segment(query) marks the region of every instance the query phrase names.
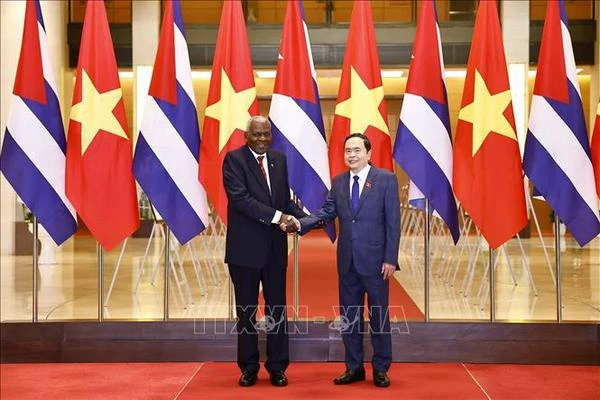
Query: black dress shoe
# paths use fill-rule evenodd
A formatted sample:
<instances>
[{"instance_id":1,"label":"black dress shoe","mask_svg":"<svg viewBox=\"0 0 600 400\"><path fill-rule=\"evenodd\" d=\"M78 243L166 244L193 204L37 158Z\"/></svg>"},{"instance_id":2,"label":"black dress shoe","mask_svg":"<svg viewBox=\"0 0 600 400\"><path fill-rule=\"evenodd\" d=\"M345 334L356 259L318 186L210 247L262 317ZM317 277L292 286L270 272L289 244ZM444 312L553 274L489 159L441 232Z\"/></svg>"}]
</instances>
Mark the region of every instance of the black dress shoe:
<instances>
[{"instance_id":1,"label":"black dress shoe","mask_svg":"<svg viewBox=\"0 0 600 400\"><path fill-rule=\"evenodd\" d=\"M385 371L374 371L373 376L373 382L375 386L380 387L386 387L390 386L390 380Z\"/></svg>"},{"instance_id":2,"label":"black dress shoe","mask_svg":"<svg viewBox=\"0 0 600 400\"><path fill-rule=\"evenodd\" d=\"M257 372L250 372L246 371L244 372L243 372L238 382L239 385L243 387L247 387L252 386L256 383L257 379Z\"/></svg>"},{"instance_id":3,"label":"black dress shoe","mask_svg":"<svg viewBox=\"0 0 600 400\"><path fill-rule=\"evenodd\" d=\"M350 370L346 370L343 374L338 377L334 378L334 384L339 385L343 385L365 380L365 370L361 368L362 369Z\"/></svg>"},{"instance_id":4,"label":"black dress shoe","mask_svg":"<svg viewBox=\"0 0 600 400\"><path fill-rule=\"evenodd\" d=\"M287 378L284 373L283 371L277 371L275 372L271 372L270 375L270 381L273 386L280 387L287 386L288 382Z\"/></svg>"}]
</instances>

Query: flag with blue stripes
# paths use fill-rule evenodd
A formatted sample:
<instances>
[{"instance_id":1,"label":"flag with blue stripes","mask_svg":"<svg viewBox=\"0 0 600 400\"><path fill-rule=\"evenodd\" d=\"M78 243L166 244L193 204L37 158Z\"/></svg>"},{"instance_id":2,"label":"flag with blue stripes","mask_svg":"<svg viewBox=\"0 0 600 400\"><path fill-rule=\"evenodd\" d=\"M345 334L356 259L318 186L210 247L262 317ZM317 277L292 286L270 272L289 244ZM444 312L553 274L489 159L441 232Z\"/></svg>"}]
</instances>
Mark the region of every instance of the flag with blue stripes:
<instances>
[{"instance_id":1,"label":"flag with blue stripes","mask_svg":"<svg viewBox=\"0 0 600 400\"><path fill-rule=\"evenodd\" d=\"M183 244L202 232L209 223L206 193L197 176L200 144L200 134L191 75L189 56L179 1L175 0L166 2L156 59L134 155L133 168L136 179L179 242Z\"/></svg>"},{"instance_id":2,"label":"flag with blue stripes","mask_svg":"<svg viewBox=\"0 0 600 400\"><path fill-rule=\"evenodd\" d=\"M451 132L446 88L444 77L444 65L438 24L434 1L423 1L415 38L407 85L402 106L396 140L394 146L393 157L411 179L409 198L412 204L422 208L425 197L430 201L431 209L443 219L448 227L455 243L459 241L459 231L457 213L457 207L452 188L452 149Z\"/></svg>"},{"instance_id":3,"label":"flag with blue stripes","mask_svg":"<svg viewBox=\"0 0 600 400\"><path fill-rule=\"evenodd\" d=\"M31 211L56 243L61 244L75 233L77 226L75 210L65 195L65 165L66 143L64 130L53 72L48 51L47 38L39 1L29 0L26 4L25 19L21 49L0 158L0 169L23 202Z\"/></svg>"},{"instance_id":4,"label":"flag with blue stripes","mask_svg":"<svg viewBox=\"0 0 600 400\"><path fill-rule=\"evenodd\" d=\"M573 51L564 4L562 0L548 2L530 113L528 130L525 147L523 165L525 172L537 190L566 225L581 247L600 234L600 221L596 197L592 161Z\"/></svg>"},{"instance_id":5,"label":"flag with blue stripes","mask_svg":"<svg viewBox=\"0 0 600 400\"><path fill-rule=\"evenodd\" d=\"M309 37L301 1L290 0L287 5L278 60L277 71L269 115L272 126L273 148L284 152L287 158L290 187L300 200L304 208L313 213L323 205L331 185L327 152L327 146L316 80L316 74L311 53ZM331 239L335 240L335 231L330 226L327 230Z\"/></svg>"}]
</instances>

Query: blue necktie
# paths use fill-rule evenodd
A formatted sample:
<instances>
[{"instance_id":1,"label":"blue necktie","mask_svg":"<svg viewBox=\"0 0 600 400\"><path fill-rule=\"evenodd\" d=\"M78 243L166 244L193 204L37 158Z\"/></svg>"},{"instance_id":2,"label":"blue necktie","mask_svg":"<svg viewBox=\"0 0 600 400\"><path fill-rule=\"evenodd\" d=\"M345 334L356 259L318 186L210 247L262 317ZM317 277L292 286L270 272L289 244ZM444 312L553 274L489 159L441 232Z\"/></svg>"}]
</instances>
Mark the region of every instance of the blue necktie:
<instances>
[{"instance_id":1,"label":"blue necktie","mask_svg":"<svg viewBox=\"0 0 600 400\"><path fill-rule=\"evenodd\" d=\"M359 178L356 174L353 178L354 182L352 186L351 201L352 209L353 213L356 213L359 203L359 181L358 183Z\"/></svg>"}]
</instances>

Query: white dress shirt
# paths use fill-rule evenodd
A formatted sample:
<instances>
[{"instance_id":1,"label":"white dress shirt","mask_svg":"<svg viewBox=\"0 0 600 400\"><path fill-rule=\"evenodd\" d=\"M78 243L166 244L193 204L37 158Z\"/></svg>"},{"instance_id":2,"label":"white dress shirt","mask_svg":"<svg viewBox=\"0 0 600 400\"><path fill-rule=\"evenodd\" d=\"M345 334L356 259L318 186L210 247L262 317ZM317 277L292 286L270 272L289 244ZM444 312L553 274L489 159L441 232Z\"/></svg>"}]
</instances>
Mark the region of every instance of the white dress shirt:
<instances>
[{"instance_id":1,"label":"white dress shirt","mask_svg":"<svg viewBox=\"0 0 600 400\"><path fill-rule=\"evenodd\" d=\"M350 171L350 178L349 182L350 192L350 196L352 196L352 187L354 183L354 176L358 176L359 177L358 181L359 187L359 199L362 192L362 191L366 182L367 177L371 167L368 163L362 170L357 173Z\"/></svg>"},{"instance_id":2,"label":"white dress shirt","mask_svg":"<svg viewBox=\"0 0 600 400\"><path fill-rule=\"evenodd\" d=\"M269 171L268 164L267 154L266 151L263 155L264 157L262 160L262 165L266 175L266 179L269 190L271 193L271 188ZM272 220L272 223L277 224L278 224L282 214L282 212L278 210L276 210L275 214ZM259 154L255 153L250 147L247 148L249 148L257 163L258 165L258 158Z\"/></svg>"}]
</instances>

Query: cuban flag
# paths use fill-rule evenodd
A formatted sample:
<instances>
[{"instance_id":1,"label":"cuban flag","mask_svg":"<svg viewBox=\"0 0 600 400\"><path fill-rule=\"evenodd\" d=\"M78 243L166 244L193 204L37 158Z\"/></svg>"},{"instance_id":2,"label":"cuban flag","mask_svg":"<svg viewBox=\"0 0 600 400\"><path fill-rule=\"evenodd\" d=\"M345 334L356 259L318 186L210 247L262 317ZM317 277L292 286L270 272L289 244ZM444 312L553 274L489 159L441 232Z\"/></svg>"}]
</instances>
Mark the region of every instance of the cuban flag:
<instances>
[{"instance_id":1,"label":"cuban flag","mask_svg":"<svg viewBox=\"0 0 600 400\"><path fill-rule=\"evenodd\" d=\"M156 59L140 130L134 155L133 168L136 179L179 242L183 244L202 232L209 223L206 193L197 178L200 143L200 134L192 82L188 49L179 2L175 0L166 3Z\"/></svg>"},{"instance_id":2,"label":"cuban flag","mask_svg":"<svg viewBox=\"0 0 600 400\"><path fill-rule=\"evenodd\" d=\"M579 244L583 246L600 233L600 220L598 212L590 146L587 135L584 115L570 35L563 1L548 1L547 10L539 56L523 162L524 170L538 191L569 229Z\"/></svg>"},{"instance_id":3,"label":"cuban flag","mask_svg":"<svg viewBox=\"0 0 600 400\"><path fill-rule=\"evenodd\" d=\"M429 199L432 210L444 220L450 231L455 243L459 241L459 231L457 213L457 207L452 188L453 160L450 122L446 89L444 77L444 66L439 29L434 1L422 1L422 8L417 27L406 90L404 96L393 154L394 159L401 166L411 179L409 198L414 206L424 207L424 198Z\"/></svg>"},{"instance_id":4,"label":"cuban flag","mask_svg":"<svg viewBox=\"0 0 600 400\"><path fill-rule=\"evenodd\" d=\"M47 38L39 1L29 0L26 4L25 18L22 43L8 118L0 158L0 169L23 202L29 208L52 238L59 245L73 235L77 227L76 213L65 193L65 165L66 143L64 130L53 72L48 51Z\"/></svg>"},{"instance_id":5,"label":"cuban flag","mask_svg":"<svg viewBox=\"0 0 600 400\"><path fill-rule=\"evenodd\" d=\"M316 74L313 63L308 32L301 2L296 0L290 0L287 5L277 66L277 71L269 116L272 126L273 148L286 153L290 187L300 200L304 208L310 212L314 212L323 205L331 185L327 153L327 146L316 81ZM328 229L329 236L333 241L335 237L334 230Z\"/></svg>"}]
</instances>

